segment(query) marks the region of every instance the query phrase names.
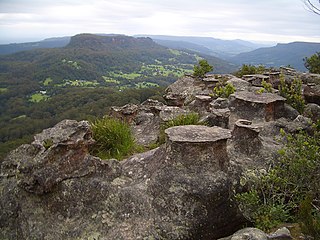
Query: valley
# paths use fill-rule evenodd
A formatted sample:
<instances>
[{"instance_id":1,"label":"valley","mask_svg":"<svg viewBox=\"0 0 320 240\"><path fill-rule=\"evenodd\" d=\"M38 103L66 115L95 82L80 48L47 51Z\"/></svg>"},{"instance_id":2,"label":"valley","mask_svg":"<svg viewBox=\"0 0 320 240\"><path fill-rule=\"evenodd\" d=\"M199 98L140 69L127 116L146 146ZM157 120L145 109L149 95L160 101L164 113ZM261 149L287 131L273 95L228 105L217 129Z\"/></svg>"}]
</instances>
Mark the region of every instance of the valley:
<instances>
[{"instance_id":1,"label":"valley","mask_svg":"<svg viewBox=\"0 0 320 240\"><path fill-rule=\"evenodd\" d=\"M106 114L112 105L123 105L127 103L139 103L151 97L162 101L164 87L172 83L185 74L191 73L194 65L199 59L206 58L214 67L216 72L230 72L235 70L236 66L217 58L189 51L170 49L157 44L149 38L135 38L121 35L101 36L90 34L81 34L73 37L66 46L53 48L33 49L0 56L0 157L4 156L8 151L25 142L29 142L34 134L44 129L52 126L63 119L92 120Z\"/></svg>"}]
</instances>

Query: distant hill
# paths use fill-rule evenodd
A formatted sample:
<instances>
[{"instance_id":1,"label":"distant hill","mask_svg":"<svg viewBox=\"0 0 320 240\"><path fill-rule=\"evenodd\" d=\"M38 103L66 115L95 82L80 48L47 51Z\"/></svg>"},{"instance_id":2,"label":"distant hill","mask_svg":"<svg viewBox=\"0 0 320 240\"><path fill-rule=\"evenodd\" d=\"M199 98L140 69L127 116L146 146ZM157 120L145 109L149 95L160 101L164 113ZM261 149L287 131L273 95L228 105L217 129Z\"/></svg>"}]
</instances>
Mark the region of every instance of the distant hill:
<instances>
[{"instance_id":1,"label":"distant hill","mask_svg":"<svg viewBox=\"0 0 320 240\"><path fill-rule=\"evenodd\" d=\"M0 45L0 55L10 54L22 51L33 50L31 49L48 48L57 48L66 46L70 41L70 37L59 37L57 38L49 38L41 41L35 42L20 43L4 44Z\"/></svg>"},{"instance_id":2,"label":"distant hill","mask_svg":"<svg viewBox=\"0 0 320 240\"><path fill-rule=\"evenodd\" d=\"M19 77L24 70L24 76L37 81L43 81L47 78L52 78L52 84L63 84L65 80L96 80L102 84L106 84L105 79L113 80L114 83L120 81L120 85L134 86L139 82L147 80L160 85L166 85L170 83L183 73L191 70L200 57L206 58L211 65L214 65L216 72L223 73L231 72L235 69L234 65L215 57L198 53L173 50L160 45L156 43L150 38L137 38L121 35L104 36L91 34L80 34L72 37L67 45L61 48L34 49L0 57L0 72L14 76ZM28 74L32 69L32 73L29 77Z\"/></svg>"},{"instance_id":3,"label":"distant hill","mask_svg":"<svg viewBox=\"0 0 320 240\"><path fill-rule=\"evenodd\" d=\"M262 48L254 50L250 52L245 53L241 53L236 56L228 59L230 61L239 65L244 64L248 64L257 65L261 64L270 67L274 67L285 66L289 65L301 71L305 71L307 70L304 66L303 58L309 57L315 53L320 51L320 43L296 42L285 44L278 44L273 47Z\"/></svg>"},{"instance_id":4,"label":"distant hill","mask_svg":"<svg viewBox=\"0 0 320 240\"><path fill-rule=\"evenodd\" d=\"M161 101L163 93L163 87L175 81L185 73L191 73L194 65L202 58L206 58L210 64L215 66L215 72L226 73L234 71L236 66L215 57L190 51L175 50L159 45L149 38L137 38L120 35L111 35L105 36L89 34L80 34L70 38L66 46L62 47L33 49L0 56L0 159L1 154L26 141L28 137L64 119L94 119L98 116L103 116L111 105L123 105L127 103L138 103L152 96Z\"/></svg>"},{"instance_id":5,"label":"distant hill","mask_svg":"<svg viewBox=\"0 0 320 240\"><path fill-rule=\"evenodd\" d=\"M194 37L174 36L152 35L140 35L138 36L148 37L152 38L154 41L164 46L180 49L188 49L194 51L198 51L199 53L206 54L218 57L223 59L227 59L240 53L252 51L253 50L264 46L266 45L256 44L251 42L240 40L223 40L210 37Z\"/></svg>"}]
</instances>

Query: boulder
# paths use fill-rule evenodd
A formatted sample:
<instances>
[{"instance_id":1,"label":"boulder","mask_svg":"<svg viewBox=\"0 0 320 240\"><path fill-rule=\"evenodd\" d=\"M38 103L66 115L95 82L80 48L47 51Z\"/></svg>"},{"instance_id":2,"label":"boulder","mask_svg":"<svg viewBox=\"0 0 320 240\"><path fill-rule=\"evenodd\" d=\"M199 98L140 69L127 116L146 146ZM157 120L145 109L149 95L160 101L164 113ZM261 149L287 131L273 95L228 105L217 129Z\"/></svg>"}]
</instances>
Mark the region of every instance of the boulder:
<instances>
[{"instance_id":1,"label":"boulder","mask_svg":"<svg viewBox=\"0 0 320 240\"><path fill-rule=\"evenodd\" d=\"M91 137L91 132L89 123L85 121L79 122L72 120L65 120L57 124L54 128L43 130L42 133L36 135L31 145L23 145L8 155L6 159L2 164L1 169L3 175L11 176L15 176L20 187L31 193L40 194L51 192L57 184L66 179L84 176L89 174L93 171L97 163L95 158L89 155L88 151L88 147L94 142Z\"/></svg>"},{"instance_id":2,"label":"boulder","mask_svg":"<svg viewBox=\"0 0 320 240\"><path fill-rule=\"evenodd\" d=\"M259 229L255 228L246 228L241 230L240 230L233 234L232 236L224 238L218 239L221 240L259 240L268 240L268 235Z\"/></svg>"},{"instance_id":3,"label":"boulder","mask_svg":"<svg viewBox=\"0 0 320 240\"><path fill-rule=\"evenodd\" d=\"M246 119L255 122L264 122L273 121L280 117L283 113L284 104L286 99L276 94L268 93L262 93L260 94L252 92L244 91L236 92L233 96L230 102L229 107L231 111L230 122L230 126L233 126L235 122L239 119Z\"/></svg>"},{"instance_id":4,"label":"boulder","mask_svg":"<svg viewBox=\"0 0 320 240\"><path fill-rule=\"evenodd\" d=\"M209 114L208 114L201 120L204 122L209 126L216 126L224 128L229 128L229 124L230 110L227 108L220 109L216 109L212 108Z\"/></svg>"},{"instance_id":5,"label":"boulder","mask_svg":"<svg viewBox=\"0 0 320 240\"><path fill-rule=\"evenodd\" d=\"M236 77L231 75L232 77L226 82L232 84L236 89L236 91L245 91L249 89L251 85L248 81Z\"/></svg>"},{"instance_id":6,"label":"boulder","mask_svg":"<svg viewBox=\"0 0 320 240\"><path fill-rule=\"evenodd\" d=\"M310 104L307 104L305 108L304 115L305 116L309 118L314 122L318 121L320 118L320 106L316 104L312 103L308 103Z\"/></svg>"},{"instance_id":7,"label":"boulder","mask_svg":"<svg viewBox=\"0 0 320 240\"><path fill-rule=\"evenodd\" d=\"M228 237L217 239L220 240L269 240L289 240L293 239L290 232L286 227L282 227L274 232L275 233L267 234L259 229L255 228L245 228L238 231L232 235Z\"/></svg>"},{"instance_id":8,"label":"boulder","mask_svg":"<svg viewBox=\"0 0 320 240\"><path fill-rule=\"evenodd\" d=\"M196 86L196 82L197 80L191 76L184 76L176 81L176 82L172 84L166 89L166 94L165 92L164 98L169 106L176 106L180 107L184 106L188 104L194 100L194 95L201 92L202 91L201 87Z\"/></svg>"},{"instance_id":9,"label":"boulder","mask_svg":"<svg viewBox=\"0 0 320 240\"><path fill-rule=\"evenodd\" d=\"M304 99L305 99L307 103L316 103L314 104L320 105L320 85L310 84L308 84L308 85L304 87L303 92Z\"/></svg>"},{"instance_id":10,"label":"boulder","mask_svg":"<svg viewBox=\"0 0 320 240\"><path fill-rule=\"evenodd\" d=\"M111 113L110 115L114 117L122 120L128 123L132 123L138 112L139 106L134 104L128 104L121 107L117 107L115 106L111 107Z\"/></svg>"},{"instance_id":11,"label":"boulder","mask_svg":"<svg viewBox=\"0 0 320 240\"><path fill-rule=\"evenodd\" d=\"M214 100L210 103L210 107L216 109L220 109L227 108L229 104L229 100L226 98L218 98Z\"/></svg>"},{"instance_id":12,"label":"boulder","mask_svg":"<svg viewBox=\"0 0 320 240\"><path fill-rule=\"evenodd\" d=\"M252 122L247 120L241 119L235 123L235 126L233 130L232 135L234 146L238 152L248 155L253 155L259 153L260 150L262 146L262 142L259 136L260 130L261 129L257 126L252 124Z\"/></svg>"}]
</instances>

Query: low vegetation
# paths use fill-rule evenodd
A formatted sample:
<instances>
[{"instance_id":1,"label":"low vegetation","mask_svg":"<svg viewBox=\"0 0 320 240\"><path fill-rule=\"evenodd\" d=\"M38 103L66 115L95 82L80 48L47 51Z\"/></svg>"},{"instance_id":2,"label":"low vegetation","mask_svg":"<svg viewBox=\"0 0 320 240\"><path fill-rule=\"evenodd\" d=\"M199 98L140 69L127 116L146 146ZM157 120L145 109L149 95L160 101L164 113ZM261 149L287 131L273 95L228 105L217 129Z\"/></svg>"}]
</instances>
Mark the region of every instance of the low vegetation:
<instances>
[{"instance_id":1,"label":"low vegetation","mask_svg":"<svg viewBox=\"0 0 320 240\"><path fill-rule=\"evenodd\" d=\"M283 75L281 75L280 78L280 84L279 89L280 95L286 98L288 103L300 113L302 114L304 112L305 104L302 94L302 81L299 79L295 79L291 82L286 82Z\"/></svg>"},{"instance_id":2,"label":"low vegetation","mask_svg":"<svg viewBox=\"0 0 320 240\"><path fill-rule=\"evenodd\" d=\"M314 134L310 136L305 131L295 135L287 134L282 131L282 136L286 141L285 147L280 150L278 159L269 171L255 171L247 172L242 180L243 185L247 186L249 190L236 196L240 208L248 220L252 221L256 227L267 230L272 228L283 222L299 222L304 233L313 237L313 239L319 239L320 233L320 216L319 212L320 206L320 140L319 123L314 129Z\"/></svg>"},{"instance_id":3,"label":"low vegetation","mask_svg":"<svg viewBox=\"0 0 320 240\"><path fill-rule=\"evenodd\" d=\"M134 149L135 145L134 138L129 125L121 120L109 117L105 117L94 121L91 125L94 140L96 141L94 145L91 150L91 154L99 157L102 159L115 158L120 160L132 153Z\"/></svg>"},{"instance_id":4,"label":"low vegetation","mask_svg":"<svg viewBox=\"0 0 320 240\"><path fill-rule=\"evenodd\" d=\"M256 66L252 65L243 64L241 68L236 72L235 71L234 75L241 78L243 75L260 74L264 73L266 70L265 66L261 65Z\"/></svg>"},{"instance_id":5,"label":"low vegetation","mask_svg":"<svg viewBox=\"0 0 320 240\"><path fill-rule=\"evenodd\" d=\"M214 88L213 91L213 95L214 97L218 97L227 98L236 91L236 88L230 83L225 82L228 80L224 79L224 80L220 80Z\"/></svg>"},{"instance_id":6,"label":"low vegetation","mask_svg":"<svg viewBox=\"0 0 320 240\"><path fill-rule=\"evenodd\" d=\"M261 83L262 87L263 88L261 88L256 92L259 94L266 92L270 93L274 93L273 92L272 84L267 82L264 80L263 79Z\"/></svg>"}]
</instances>

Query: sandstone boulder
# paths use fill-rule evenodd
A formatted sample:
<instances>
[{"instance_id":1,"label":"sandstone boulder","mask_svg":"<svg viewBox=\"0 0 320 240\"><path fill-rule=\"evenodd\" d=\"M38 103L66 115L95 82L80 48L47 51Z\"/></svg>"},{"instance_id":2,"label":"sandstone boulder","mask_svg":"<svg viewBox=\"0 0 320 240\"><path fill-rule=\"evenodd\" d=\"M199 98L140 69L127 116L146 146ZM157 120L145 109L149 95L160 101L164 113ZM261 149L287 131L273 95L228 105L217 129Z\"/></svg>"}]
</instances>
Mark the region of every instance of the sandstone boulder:
<instances>
[{"instance_id":1,"label":"sandstone boulder","mask_svg":"<svg viewBox=\"0 0 320 240\"><path fill-rule=\"evenodd\" d=\"M255 122L264 122L273 121L282 116L285 100L286 99L276 94L268 93L262 93L260 94L252 92L244 91L236 92L232 98L230 102L229 107L231 111L230 122L231 127L239 119L246 119Z\"/></svg>"}]
</instances>

